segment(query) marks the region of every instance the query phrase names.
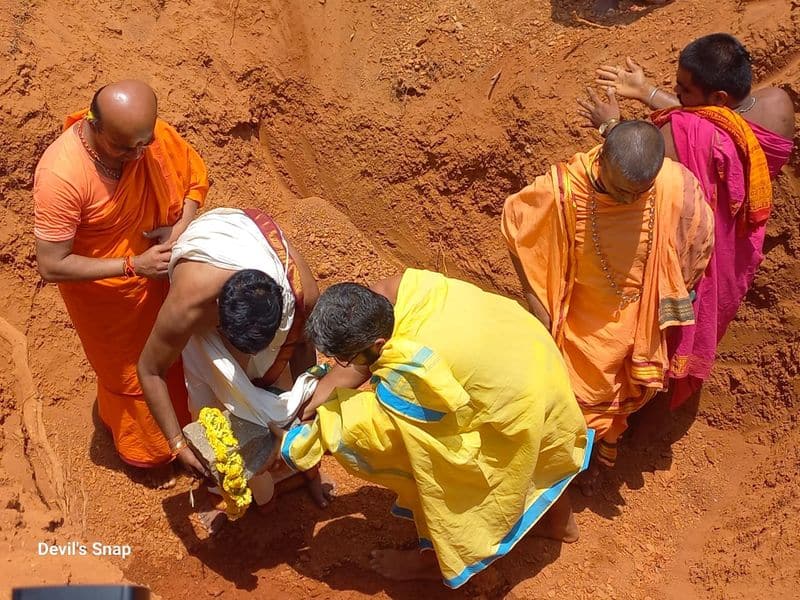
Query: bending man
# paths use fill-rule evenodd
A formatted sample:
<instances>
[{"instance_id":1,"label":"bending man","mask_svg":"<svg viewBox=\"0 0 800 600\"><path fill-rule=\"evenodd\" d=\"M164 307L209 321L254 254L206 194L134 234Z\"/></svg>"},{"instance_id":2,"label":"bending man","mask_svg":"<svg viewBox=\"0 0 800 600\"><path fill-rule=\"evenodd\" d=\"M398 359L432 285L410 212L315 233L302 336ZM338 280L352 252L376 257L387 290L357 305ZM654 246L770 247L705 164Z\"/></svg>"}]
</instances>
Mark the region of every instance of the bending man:
<instances>
[{"instance_id":1,"label":"bending man","mask_svg":"<svg viewBox=\"0 0 800 600\"><path fill-rule=\"evenodd\" d=\"M284 426L293 420L301 405L299 401L289 402L267 388L274 386L290 389L294 379L316 363L314 348L303 339L303 325L318 296L316 281L301 255L291 246L273 220L261 211L218 208L196 219L177 241L170 262L171 287L138 363L138 372L147 401L173 452L184 466L199 474L206 474L205 469L188 446L173 408L165 375L182 355L192 415L194 419L205 405L227 410L239 417L266 427L271 421ZM319 503L326 504L317 485L313 490Z\"/></svg>"},{"instance_id":2,"label":"bending man","mask_svg":"<svg viewBox=\"0 0 800 600\"><path fill-rule=\"evenodd\" d=\"M591 444L560 354L546 330L514 301L487 293L470 284L427 271L409 269L402 275L378 283L371 289L352 283L334 285L323 293L306 326L308 336L320 352L332 357L340 364L320 382L308 409L317 413L313 421L288 431L280 449L286 462L302 470L313 468L328 451L353 475L396 491L395 515L415 521L420 550L372 552L372 566L380 573L393 579L444 578L445 584L456 588L508 551L541 519L541 534L568 542L576 541L578 532L565 488L587 461ZM356 390L369 380L372 390Z\"/></svg>"}]
</instances>

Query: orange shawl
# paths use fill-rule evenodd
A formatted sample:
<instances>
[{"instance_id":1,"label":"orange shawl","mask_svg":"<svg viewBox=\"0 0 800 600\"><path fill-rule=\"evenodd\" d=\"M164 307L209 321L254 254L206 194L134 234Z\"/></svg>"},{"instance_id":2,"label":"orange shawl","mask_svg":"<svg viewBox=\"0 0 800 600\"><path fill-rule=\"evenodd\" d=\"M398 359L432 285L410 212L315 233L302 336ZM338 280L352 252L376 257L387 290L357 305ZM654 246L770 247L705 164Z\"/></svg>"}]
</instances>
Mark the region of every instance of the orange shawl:
<instances>
[{"instance_id":1,"label":"orange shawl","mask_svg":"<svg viewBox=\"0 0 800 600\"><path fill-rule=\"evenodd\" d=\"M747 172L748 184L747 218L750 223L755 225L763 223L768 219L772 206L772 186L767 158L756 136L745 119L729 108L714 106L695 106L691 107L679 106L656 111L651 115L651 119L656 126L661 127L669 121L669 113L677 110L696 114L700 117L706 119L724 131L730 136L740 153Z\"/></svg>"},{"instance_id":2,"label":"orange shawl","mask_svg":"<svg viewBox=\"0 0 800 600\"><path fill-rule=\"evenodd\" d=\"M615 353L620 351L615 335L624 335L620 372L601 374L603 393L595 393L595 382L572 382L582 406L619 414L628 414L638 409L649 395L646 388L663 389L668 364L665 328L672 326L693 324L694 316L688 290L699 278L709 259L713 237L713 216L694 177L678 163L667 159L655 183L656 218L653 227L652 250L641 274L643 285L641 300L622 309L619 314L600 314L614 294L608 285L582 285L579 292L593 297L575 297L576 279L586 275L580 261L593 260L594 251L588 229L583 232L582 249L577 249L578 212L588 206L588 197L583 197L590 186L585 168L599 152L597 148L587 154L578 154L567 163L552 167L550 172L507 200L503 211L502 231L511 252L520 259L528 282L551 316L552 334L568 362L600 365L607 361L608 349L591 343L575 345L567 341L582 335L572 330L571 305L579 302L584 312L597 308L597 313L588 317L600 329L614 323L615 332L605 339L614 339ZM607 220L613 213L630 220L638 227L642 226L643 204L638 201L628 208L608 202L611 206L603 218ZM614 237L606 236L605 249L611 265L631 265L631 256L622 256L620 246L608 242ZM604 337L595 327L593 332L598 340ZM581 370L569 368L573 376Z\"/></svg>"},{"instance_id":3,"label":"orange shawl","mask_svg":"<svg viewBox=\"0 0 800 600\"><path fill-rule=\"evenodd\" d=\"M117 448L123 458L133 464L146 465L162 463L171 458L166 443L146 407L138 381L136 364L168 290L168 281L135 277L129 278L118 277L101 280L59 283L60 291L89 361L97 374L99 414L112 431ZM72 253L97 258L122 257L142 254L152 244L142 233L158 227L175 224L182 214L184 199L191 199L202 205L208 189L206 170L201 158L168 123L158 120L155 127L155 140L139 160L125 164L116 191L100 217L80 223L73 244ZM184 405L177 413L189 417L181 372L169 374L171 397ZM81 111L66 117L65 130L79 121L87 111Z\"/></svg>"}]
</instances>

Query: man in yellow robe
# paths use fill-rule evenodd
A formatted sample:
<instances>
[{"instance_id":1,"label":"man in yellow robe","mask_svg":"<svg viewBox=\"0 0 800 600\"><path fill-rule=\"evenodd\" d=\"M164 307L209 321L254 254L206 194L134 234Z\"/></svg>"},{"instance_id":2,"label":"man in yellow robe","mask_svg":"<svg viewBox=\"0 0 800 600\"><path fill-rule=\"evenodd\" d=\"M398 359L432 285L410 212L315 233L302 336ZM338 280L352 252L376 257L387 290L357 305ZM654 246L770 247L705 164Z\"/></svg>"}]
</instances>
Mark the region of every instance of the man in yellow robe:
<instances>
[{"instance_id":1,"label":"man in yellow robe","mask_svg":"<svg viewBox=\"0 0 800 600\"><path fill-rule=\"evenodd\" d=\"M550 331L565 359L575 393L589 426L597 432L597 462L613 467L618 439L627 426L627 418L665 387L668 366L666 329L695 323L690 291L708 264L713 244L713 214L694 175L679 163L664 158L664 141L657 128L645 121L624 121L610 132L604 144L558 165L506 201L502 217L502 229L531 311ZM591 494L591 479L584 491Z\"/></svg>"},{"instance_id":2,"label":"man in yellow robe","mask_svg":"<svg viewBox=\"0 0 800 600\"><path fill-rule=\"evenodd\" d=\"M578 533L565 488L589 459L591 439L571 389L563 360L545 328L514 301L483 291L470 284L427 271L408 269L403 275L377 283L372 289L353 283L336 284L321 295L306 325L307 334L319 352L334 358L340 364L322 379L305 414L317 413L314 420L291 429L283 439L280 452L286 462L302 471L311 468L329 451L353 475L391 489L398 494L392 514L414 520L421 550L381 550L372 552L372 568L393 579L442 578L449 587L457 587L507 552L538 522L539 533L567 542L576 541ZM371 391L356 390L369 379Z\"/></svg>"}]
</instances>

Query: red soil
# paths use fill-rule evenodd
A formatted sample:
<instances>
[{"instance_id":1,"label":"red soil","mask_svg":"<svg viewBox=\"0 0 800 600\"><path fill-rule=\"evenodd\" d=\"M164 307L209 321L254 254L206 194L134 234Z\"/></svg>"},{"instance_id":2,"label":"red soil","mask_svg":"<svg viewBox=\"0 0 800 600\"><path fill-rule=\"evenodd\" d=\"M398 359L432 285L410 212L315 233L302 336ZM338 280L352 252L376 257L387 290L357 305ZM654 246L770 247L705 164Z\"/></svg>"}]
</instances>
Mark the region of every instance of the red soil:
<instances>
[{"instance_id":1,"label":"red soil","mask_svg":"<svg viewBox=\"0 0 800 600\"><path fill-rule=\"evenodd\" d=\"M31 192L33 168L67 112L83 106L101 83L132 76L148 80L159 94L162 115L193 143L207 162L213 182L208 206L257 206L274 214L325 285L342 280L372 281L405 265L438 269L508 295L520 296L497 228L502 201L550 164L598 141L576 118L574 99L591 80L594 65L634 55L660 83L670 85L678 50L694 36L729 30L744 40L755 56L758 79L787 88L800 111L800 2L796 0L678 0L663 7L629 10L599 26L585 22L589 0L406 0L394 3L333 0L195 0L32 1L0 0L0 130L5 148L0 159L0 591L25 583L135 580L148 585L164 598L236 597L379 597L642 598L780 598L794 596L800 579L800 432L798 428L800 385L800 303L800 164L796 156L779 180L775 213L768 228L767 256L752 291L720 349L720 359L698 405L671 416L658 403L645 409L628 438L616 476L592 500L574 497L583 538L569 547L531 538L456 593L428 583L391 584L369 572L368 549L414 541L412 528L387 516L392 494L349 477L331 460L325 465L339 483L339 499L321 512L301 493L285 496L272 515L250 514L211 540L199 540L188 522L188 479L171 491L155 491L130 479L93 414L94 381L55 286L43 285L35 272ZM72 541L131 544L134 554L127 559L37 557L36 543Z\"/></svg>"}]
</instances>

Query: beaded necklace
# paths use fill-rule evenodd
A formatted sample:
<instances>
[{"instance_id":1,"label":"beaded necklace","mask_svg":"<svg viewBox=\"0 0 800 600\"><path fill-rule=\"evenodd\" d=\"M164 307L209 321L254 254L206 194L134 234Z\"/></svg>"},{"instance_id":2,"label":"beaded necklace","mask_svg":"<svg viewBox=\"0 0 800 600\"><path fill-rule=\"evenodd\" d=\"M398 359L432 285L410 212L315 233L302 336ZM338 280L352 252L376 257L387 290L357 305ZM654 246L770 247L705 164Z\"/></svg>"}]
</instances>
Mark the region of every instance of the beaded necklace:
<instances>
[{"instance_id":1,"label":"beaded necklace","mask_svg":"<svg viewBox=\"0 0 800 600\"><path fill-rule=\"evenodd\" d=\"M78 136L84 148L92 159L98 169L105 175L114 180L119 180L121 177L122 169L114 169L105 164L97 153L88 143L85 137L83 129L85 120L80 120L77 130Z\"/></svg>"},{"instance_id":2,"label":"beaded necklace","mask_svg":"<svg viewBox=\"0 0 800 600\"><path fill-rule=\"evenodd\" d=\"M592 191L589 205L591 233L594 249L599 259L601 268L608 283L620 302L619 306L620 310L629 304L639 301L644 287L644 280L634 293L624 293L616 280L621 277L610 266L607 258L600 245L599 228L597 222L597 205L596 192ZM648 211L647 242L644 260L644 266L648 261L652 248L655 213L655 189L653 188L648 195L646 211Z\"/></svg>"},{"instance_id":3,"label":"beaded necklace","mask_svg":"<svg viewBox=\"0 0 800 600\"><path fill-rule=\"evenodd\" d=\"M597 192L600 182L596 180L592 173L595 162L593 160L591 165L587 168L584 162L584 167L592 185L589 206L589 217L593 244L595 252L600 262L601 269L612 290L619 299L619 311L629 304L640 301L644 285L644 280L634 293L625 294L616 280L620 278L625 280L611 268L606 255L602 250L600 243L599 229L597 221ZM655 185L649 192L645 209L648 213L647 240L644 263L646 267L652 248L655 215Z\"/></svg>"}]
</instances>

